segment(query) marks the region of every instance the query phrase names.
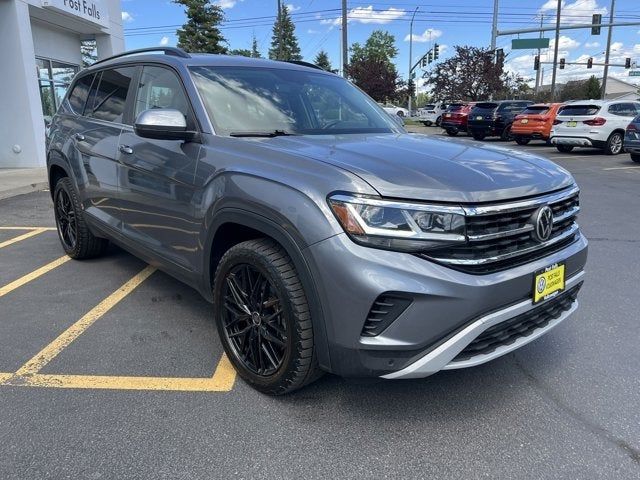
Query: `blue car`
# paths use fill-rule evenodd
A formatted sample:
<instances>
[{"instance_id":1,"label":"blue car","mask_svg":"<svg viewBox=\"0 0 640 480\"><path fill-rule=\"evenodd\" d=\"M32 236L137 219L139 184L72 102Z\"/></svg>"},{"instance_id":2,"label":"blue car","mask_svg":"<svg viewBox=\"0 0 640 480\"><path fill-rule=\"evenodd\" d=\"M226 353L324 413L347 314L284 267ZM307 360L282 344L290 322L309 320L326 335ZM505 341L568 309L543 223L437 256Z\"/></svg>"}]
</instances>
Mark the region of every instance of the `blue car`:
<instances>
[{"instance_id":1,"label":"blue car","mask_svg":"<svg viewBox=\"0 0 640 480\"><path fill-rule=\"evenodd\" d=\"M630 153L632 160L637 163L640 163L640 114L627 126L624 142L626 152Z\"/></svg>"}]
</instances>

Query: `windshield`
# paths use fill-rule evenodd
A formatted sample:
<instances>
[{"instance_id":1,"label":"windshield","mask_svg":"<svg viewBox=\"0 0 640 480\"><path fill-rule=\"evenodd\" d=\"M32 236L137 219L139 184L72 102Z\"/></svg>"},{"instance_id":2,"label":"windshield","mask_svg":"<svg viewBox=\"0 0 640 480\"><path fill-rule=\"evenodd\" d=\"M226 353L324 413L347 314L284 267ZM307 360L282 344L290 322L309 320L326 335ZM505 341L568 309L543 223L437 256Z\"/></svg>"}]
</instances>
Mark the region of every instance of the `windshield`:
<instances>
[{"instance_id":1,"label":"windshield","mask_svg":"<svg viewBox=\"0 0 640 480\"><path fill-rule=\"evenodd\" d=\"M342 78L328 74L288 69L265 68L196 66L189 68L217 134L240 136L244 133L277 132L306 135L397 132L402 131L392 118L368 96Z\"/></svg>"}]
</instances>

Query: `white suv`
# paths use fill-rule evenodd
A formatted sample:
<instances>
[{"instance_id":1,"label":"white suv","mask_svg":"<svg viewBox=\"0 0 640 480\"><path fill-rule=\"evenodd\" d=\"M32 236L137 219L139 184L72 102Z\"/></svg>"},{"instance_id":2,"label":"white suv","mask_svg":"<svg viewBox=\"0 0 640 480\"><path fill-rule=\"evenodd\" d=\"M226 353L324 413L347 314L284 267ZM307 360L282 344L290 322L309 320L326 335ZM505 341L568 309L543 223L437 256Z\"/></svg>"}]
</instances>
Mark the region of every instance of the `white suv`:
<instances>
[{"instance_id":1,"label":"white suv","mask_svg":"<svg viewBox=\"0 0 640 480\"><path fill-rule=\"evenodd\" d=\"M443 113L446 111L447 105L443 103L439 102L438 103L425 105L424 107L419 110L419 118L422 123L426 126L434 125L439 126L441 122Z\"/></svg>"},{"instance_id":2,"label":"white suv","mask_svg":"<svg viewBox=\"0 0 640 480\"><path fill-rule=\"evenodd\" d=\"M601 148L607 155L616 155L623 152L623 145L625 130L634 117L640 114L640 102L624 101L614 101L587 100L568 103L559 110L551 132L550 142L555 145L559 151L564 153L572 151L575 146Z\"/></svg>"}]
</instances>

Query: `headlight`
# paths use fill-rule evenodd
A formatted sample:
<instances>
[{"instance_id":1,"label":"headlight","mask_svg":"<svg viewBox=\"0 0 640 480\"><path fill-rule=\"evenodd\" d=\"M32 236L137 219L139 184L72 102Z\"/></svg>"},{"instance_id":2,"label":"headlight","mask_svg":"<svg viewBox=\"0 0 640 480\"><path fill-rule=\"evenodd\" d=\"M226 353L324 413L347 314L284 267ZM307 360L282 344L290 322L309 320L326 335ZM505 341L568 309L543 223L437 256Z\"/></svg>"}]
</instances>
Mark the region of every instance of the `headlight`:
<instances>
[{"instance_id":1,"label":"headlight","mask_svg":"<svg viewBox=\"0 0 640 480\"><path fill-rule=\"evenodd\" d=\"M336 194L329 197L329 204L344 230L358 243L374 247L409 252L417 252L466 241L465 230L464 211L459 207L415 204L362 197L346 194Z\"/></svg>"}]
</instances>

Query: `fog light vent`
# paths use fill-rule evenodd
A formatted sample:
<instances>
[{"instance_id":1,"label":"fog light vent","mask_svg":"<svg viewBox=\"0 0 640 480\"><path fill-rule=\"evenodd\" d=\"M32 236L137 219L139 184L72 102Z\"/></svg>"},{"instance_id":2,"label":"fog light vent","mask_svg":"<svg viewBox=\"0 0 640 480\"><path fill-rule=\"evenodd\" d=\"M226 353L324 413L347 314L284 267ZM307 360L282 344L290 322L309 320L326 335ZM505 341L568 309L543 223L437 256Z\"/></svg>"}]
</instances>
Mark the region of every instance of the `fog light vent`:
<instances>
[{"instance_id":1,"label":"fog light vent","mask_svg":"<svg viewBox=\"0 0 640 480\"><path fill-rule=\"evenodd\" d=\"M361 334L362 336L371 337L379 335L382 332L395 320L400 316L412 302L411 299L403 297L397 294L391 293L384 293L375 300L364 324Z\"/></svg>"}]
</instances>

